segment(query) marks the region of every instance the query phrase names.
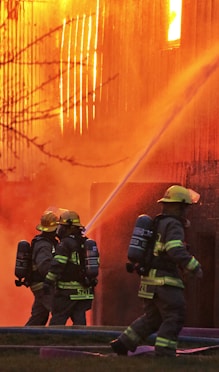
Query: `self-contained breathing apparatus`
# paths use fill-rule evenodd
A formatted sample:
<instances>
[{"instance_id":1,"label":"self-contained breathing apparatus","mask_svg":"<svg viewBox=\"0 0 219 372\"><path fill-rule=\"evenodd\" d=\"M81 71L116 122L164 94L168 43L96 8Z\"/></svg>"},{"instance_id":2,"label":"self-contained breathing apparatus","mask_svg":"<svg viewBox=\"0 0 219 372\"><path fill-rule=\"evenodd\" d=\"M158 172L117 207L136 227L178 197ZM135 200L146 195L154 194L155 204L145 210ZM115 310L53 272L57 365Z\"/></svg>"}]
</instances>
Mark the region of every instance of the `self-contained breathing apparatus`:
<instances>
[{"instance_id":1,"label":"self-contained breathing apparatus","mask_svg":"<svg viewBox=\"0 0 219 372\"><path fill-rule=\"evenodd\" d=\"M15 284L18 288L23 285L27 287L31 286L30 285L32 272L32 260L33 244L30 244L27 240L22 240L18 242L17 248L15 268L15 276L18 278L15 280ZM83 245L84 267L84 275L86 283L91 283L94 287L97 283L97 279L99 272L99 253L96 242L91 239L86 239ZM41 237L37 236L38 241Z\"/></svg>"},{"instance_id":2,"label":"self-contained breathing apparatus","mask_svg":"<svg viewBox=\"0 0 219 372\"><path fill-rule=\"evenodd\" d=\"M82 249L80 250L82 266L82 270L83 284L89 286L90 282L94 287L97 283L97 277L99 273L99 253L96 242L93 240L84 236L83 235L85 229L83 225L81 224L79 215L74 211L70 211L66 210L66 211L62 213L60 217L58 230L58 234L62 239L62 236L68 236L68 228L72 228L70 237L77 240L79 239L80 244ZM67 234L66 231L66 227L67 229Z\"/></svg>"},{"instance_id":3,"label":"self-contained breathing apparatus","mask_svg":"<svg viewBox=\"0 0 219 372\"><path fill-rule=\"evenodd\" d=\"M26 240L22 240L18 242L17 249L15 267L15 276L18 278L15 280L15 284L18 288L19 287L23 285L27 287L29 287L31 283L32 277L32 268L33 270L32 263L33 247L35 243L36 242L40 240L46 240L46 238L39 235L33 239L31 243L30 243Z\"/></svg>"},{"instance_id":4,"label":"self-contained breathing apparatus","mask_svg":"<svg viewBox=\"0 0 219 372\"><path fill-rule=\"evenodd\" d=\"M147 275L151 265L153 256L153 250L155 242L156 236L156 232L154 228L154 222L152 218L146 214L142 214L137 217L128 249L128 260L131 261L126 263L126 268L127 272L131 273L135 271L140 275Z\"/></svg>"},{"instance_id":5,"label":"self-contained breathing apparatus","mask_svg":"<svg viewBox=\"0 0 219 372\"><path fill-rule=\"evenodd\" d=\"M89 238L87 238L84 243L83 245L84 259L84 283L87 287L88 286L92 285L93 287L97 285L98 281L97 279L99 272L99 253L96 242L93 240Z\"/></svg>"},{"instance_id":6,"label":"self-contained breathing apparatus","mask_svg":"<svg viewBox=\"0 0 219 372\"><path fill-rule=\"evenodd\" d=\"M23 285L27 287L29 287L31 278L32 266L32 246L29 242L25 240L18 241L16 257L15 270L15 275L17 278L15 281L15 285L19 287Z\"/></svg>"},{"instance_id":7,"label":"self-contained breathing apparatus","mask_svg":"<svg viewBox=\"0 0 219 372\"><path fill-rule=\"evenodd\" d=\"M136 222L131 239L128 249L128 258L130 262L126 263L126 268L128 272L132 272L135 270L140 275L147 275L148 271L152 268L154 264L158 265L158 260L155 264L154 260L153 251L157 235L157 225L160 219L170 217L178 219L182 224L184 228L189 226L189 221L181 216L178 217L174 215L167 215L165 211L165 214L161 214L157 216L152 221L151 217L145 214L139 215ZM166 203L168 206L168 203L180 203L183 208L187 205L193 204L198 202L200 195L191 189L187 189L179 185L173 185L167 189L163 197L156 202L161 203Z\"/></svg>"},{"instance_id":8,"label":"self-contained breathing apparatus","mask_svg":"<svg viewBox=\"0 0 219 372\"><path fill-rule=\"evenodd\" d=\"M87 238L84 244L85 254L85 272L87 277L91 279L95 278L98 276L99 272L99 253L96 242L94 240Z\"/></svg>"}]
</instances>

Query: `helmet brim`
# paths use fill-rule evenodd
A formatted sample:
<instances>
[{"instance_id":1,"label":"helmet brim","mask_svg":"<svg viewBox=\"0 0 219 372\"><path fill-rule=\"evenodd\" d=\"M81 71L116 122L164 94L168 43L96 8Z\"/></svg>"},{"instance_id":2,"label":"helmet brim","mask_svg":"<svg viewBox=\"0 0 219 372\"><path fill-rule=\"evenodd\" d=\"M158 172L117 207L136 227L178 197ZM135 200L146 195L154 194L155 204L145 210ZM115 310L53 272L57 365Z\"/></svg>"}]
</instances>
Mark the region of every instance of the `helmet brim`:
<instances>
[{"instance_id":1,"label":"helmet brim","mask_svg":"<svg viewBox=\"0 0 219 372\"><path fill-rule=\"evenodd\" d=\"M79 223L74 223L71 225L69 223L65 222L58 222L58 225L68 226L75 226L83 228L85 227Z\"/></svg>"},{"instance_id":2,"label":"helmet brim","mask_svg":"<svg viewBox=\"0 0 219 372\"><path fill-rule=\"evenodd\" d=\"M181 201L173 199L162 198L158 200L157 199L157 203L174 203L189 204L189 205L194 203L191 202Z\"/></svg>"},{"instance_id":3,"label":"helmet brim","mask_svg":"<svg viewBox=\"0 0 219 372\"><path fill-rule=\"evenodd\" d=\"M57 225L49 227L45 227L39 224L39 225L36 226L36 229L39 231L48 232L52 232L56 231L57 227Z\"/></svg>"}]
</instances>

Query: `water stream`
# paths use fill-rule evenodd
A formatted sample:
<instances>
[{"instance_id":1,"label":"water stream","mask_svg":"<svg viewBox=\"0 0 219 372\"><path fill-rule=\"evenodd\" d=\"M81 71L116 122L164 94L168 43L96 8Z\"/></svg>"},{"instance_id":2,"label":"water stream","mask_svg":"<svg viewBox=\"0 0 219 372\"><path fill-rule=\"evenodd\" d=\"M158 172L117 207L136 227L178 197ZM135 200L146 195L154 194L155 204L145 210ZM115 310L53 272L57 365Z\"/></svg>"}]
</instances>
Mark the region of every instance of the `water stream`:
<instances>
[{"instance_id":1,"label":"water stream","mask_svg":"<svg viewBox=\"0 0 219 372\"><path fill-rule=\"evenodd\" d=\"M86 233L92 229L108 206L134 173L143 160L146 158L160 140L162 136L180 115L189 105L192 100L196 97L199 92L219 66L219 59L218 47L214 48L211 53L208 51L206 56L202 60L197 62L184 71L183 75L180 76L178 81L172 81L173 85L177 87L177 92L171 86L167 93L169 97L165 113L159 113L160 119L158 119L161 124L160 127L151 139L147 146L140 151L135 160L121 180L86 226ZM173 92L170 97L168 93L169 91ZM155 104L159 107L159 101Z\"/></svg>"}]
</instances>

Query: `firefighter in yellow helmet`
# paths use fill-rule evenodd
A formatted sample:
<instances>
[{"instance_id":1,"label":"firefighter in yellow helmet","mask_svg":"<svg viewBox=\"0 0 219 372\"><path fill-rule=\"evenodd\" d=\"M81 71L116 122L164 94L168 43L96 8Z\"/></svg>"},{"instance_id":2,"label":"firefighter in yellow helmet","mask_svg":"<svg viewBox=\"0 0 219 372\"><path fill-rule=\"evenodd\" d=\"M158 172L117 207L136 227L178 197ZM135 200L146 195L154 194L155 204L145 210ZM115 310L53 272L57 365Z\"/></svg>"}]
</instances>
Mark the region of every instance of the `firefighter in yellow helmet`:
<instances>
[{"instance_id":1,"label":"firefighter in yellow helmet","mask_svg":"<svg viewBox=\"0 0 219 372\"><path fill-rule=\"evenodd\" d=\"M155 343L155 356L176 356L177 340L180 332L184 324L185 314L184 284L181 275L181 271L190 273L199 278L203 277L201 266L197 259L189 253L184 242L184 229L190 225L186 217L188 206L198 202L199 198L199 194L190 189L177 185L173 185L167 189L163 197L157 201L162 205L162 213L155 218L157 234L153 250L153 256L151 266L149 270L141 279L138 296L143 299L145 313L137 319L131 323L119 337L110 343L114 352L118 354L125 355L130 351L135 351L138 345L145 341L150 334L157 332Z\"/></svg>"},{"instance_id":2,"label":"firefighter in yellow helmet","mask_svg":"<svg viewBox=\"0 0 219 372\"><path fill-rule=\"evenodd\" d=\"M57 225L58 221L58 217L51 211L45 211L42 216L40 222L35 228L41 233L34 237L31 243L33 251L32 252L32 270L30 288L34 296L34 301L32 307L31 315L29 319L25 325L29 326L46 325L50 314L53 297L53 293L45 294L43 289L43 285L45 277L47 273L54 255L56 246L58 242L56 234Z\"/></svg>"},{"instance_id":3,"label":"firefighter in yellow helmet","mask_svg":"<svg viewBox=\"0 0 219 372\"><path fill-rule=\"evenodd\" d=\"M56 286L56 288L52 310L52 316L49 325L65 325L68 319L70 318L74 325L86 325L86 311L91 309L94 296L94 286L96 285L96 281L89 281L85 274L84 267L84 246L85 242L88 238L84 235L84 226L81 224L79 215L74 211L65 211L60 215L59 226L57 232L60 239L60 242L57 247L56 252L49 271L46 277L44 285L45 291L53 286Z\"/></svg>"}]
</instances>

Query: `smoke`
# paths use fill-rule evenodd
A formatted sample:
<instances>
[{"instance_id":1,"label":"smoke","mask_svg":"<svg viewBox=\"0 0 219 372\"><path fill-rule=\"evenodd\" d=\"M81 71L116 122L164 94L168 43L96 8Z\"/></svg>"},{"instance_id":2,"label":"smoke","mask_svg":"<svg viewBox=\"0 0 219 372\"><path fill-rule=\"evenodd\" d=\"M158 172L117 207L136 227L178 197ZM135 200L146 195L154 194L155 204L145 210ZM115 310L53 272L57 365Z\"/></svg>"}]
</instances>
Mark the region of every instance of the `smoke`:
<instances>
[{"instance_id":1,"label":"smoke","mask_svg":"<svg viewBox=\"0 0 219 372\"><path fill-rule=\"evenodd\" d=\"M105 141L91 140L72 146L72 142L67 140L63 152L67 156L73 154L78 163L92 165L89 167L81 165L73 166L67 163L48 158L47 164L43 167L36 168L36 175L32 181L26 180L22 182L2 182L1 212L2 250L1 291L3 300L0 321L2 326L23 325L26 321L30 314L33 297L29 289L14 287L14 269L16 249L18 241L22 239L31 240L36 233L35 227L38 223L42 213L50 206L75 210L79 214L84 225L88 224L106 201L110 194L119 183L123 177L128 180L127 176L133 166L141 165L141 160L148 161L147 148L153 152L160 142L161 137L170 124L174 124L182 110L187 107L202 86L218 67L218 55L213 57L208 55L202 62L194 66L186 72L188 84L183 86L178 82L178 89L173 88L167 98L156 103L160 108L160 114L156 116L154 106L147 118L154 124L147 129L143 119L141 120L138 129L144 127L147 134L144 148L141 136L135 137L136 130L132 132L133 139L129 138L129 146L124 145L127 135L114 141L112 138ZM131 198L121 201L118 196L115 203L113 199L111 205L104 217L110 219L117 208L117 212L122 209L127 210L129 204L135 203L138 196L132 194ZM90 198L91 186L94 182L99 183L111 184L108 192L99 190L99 201L96 205L95 209L91 210L91 202ZM133 152L138 156L137 148L142 148L140 158L136 157L136 163L133 159ZM141 112L132 118L136 124L142 114ZM152 172L147 177L147 182L154 177ZM114 166L103 166L101 165L117 162ZM177 98L174 102L173 97L177 93ZM120 157L127 159L119 162ZM99 224L103 224L103 219L100 219ZM164 178L161 174L160 179Z\"/></svg>"},{"instance_id":2,"label":"smoke","mask_svg":"<svg viewBox=\"0 0 219 372\"><path fill-rule=\"evenodd\" d=\"M2 303L0 315L0 326L23 326L30 315L33 297L29 289L23 287L17 288L14 283L15 278L14 271L17 243L22 239L31 240L37 232L35 228L39 221L42 213L50 206L75 210L80 216L82 224L88 225L102 207L116 187L122 182L134 181L153 182L167 181L168 175L159 169L160 157L165 158L164 137L169 146L174 146L175 134L172 129L177 122L177 134L180 127L182 111L188 107L191 101L206 81L218 67L218 52L210 51L205 60L200 60L196 63L171 85L170 89L160 97L156 97L155 103L148 108L148 102L143 103L137 112L129 110L128 115L124 114L115 117L102 115L101 119L95 123L100 129L92 138L88 136L72 139L73 135L71 128L62 138L56 122L46 123L42 138L42 143L52 142L52 151L63 159L62 161L46 155L44 162L35 160L35 175L21 181L1 182L1 258L1 289ZM138 199L139 195L132 194L121 200L119 195L110 199L110 207L97 221L98 227L118 212L124 211L124 215ZM129 73L129 91L134 85L133 96L133 107L136 107L139 96L134 96L137 91L141 92L144 87L137 61L138 55L132 48L133 58L130 63L131 69ZM92 185L101 183L107 186L98 189L98 200L92 204L91 195ZM146 168L145 164L153 157L157 167ZM121 54L125 60L127 51L124 45L120 44ZM19 160L28 163L31 157ZM120 3L115 11L120 15ZM109 130L101 131L102 120L104 122L103 127ZM72 157L73 164L65 160ZM77 7L82 2L77 1ZM157 73L152 70L147 73ZM87 233L92 236L92 230Z\"/></svg>"}]
</instances>

